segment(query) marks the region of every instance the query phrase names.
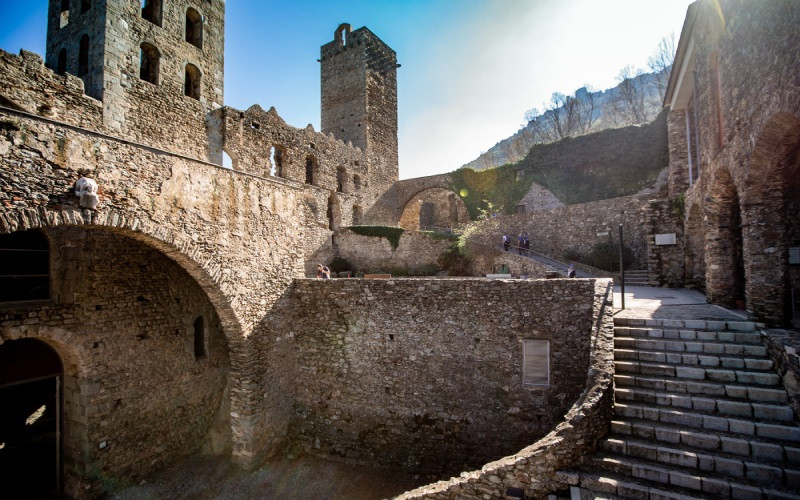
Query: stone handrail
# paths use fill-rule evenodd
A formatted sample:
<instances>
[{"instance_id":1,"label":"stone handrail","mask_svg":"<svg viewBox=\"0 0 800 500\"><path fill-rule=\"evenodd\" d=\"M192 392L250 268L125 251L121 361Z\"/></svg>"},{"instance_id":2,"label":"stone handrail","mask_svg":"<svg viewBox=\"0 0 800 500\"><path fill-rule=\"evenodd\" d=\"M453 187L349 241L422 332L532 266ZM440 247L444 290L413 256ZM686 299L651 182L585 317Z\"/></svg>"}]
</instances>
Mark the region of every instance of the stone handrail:
<instances>
[{"instance_id":1,"label":"stone handrail","mask_svg":"<svg viewBox=\"0 0 800 500\"><path fill-rule=\"evenodd\" d=\"M613 348L612 285L609 279L598 279L595 283L595 293L593 311L591 361L585 388L578 400L567 412L564 419L555 429L538 441L515 454L487 464L479 470L462 473L460 477L434 483L404 493L395 498L402 500L427 498L434 499L478 498L507 498L508 489L524 490L525 498L537 498L569 486L558 478L557 471L576 464L584 454L592 452L601 438L607 434L613 410Z\"/></svg>"}]
</instances>

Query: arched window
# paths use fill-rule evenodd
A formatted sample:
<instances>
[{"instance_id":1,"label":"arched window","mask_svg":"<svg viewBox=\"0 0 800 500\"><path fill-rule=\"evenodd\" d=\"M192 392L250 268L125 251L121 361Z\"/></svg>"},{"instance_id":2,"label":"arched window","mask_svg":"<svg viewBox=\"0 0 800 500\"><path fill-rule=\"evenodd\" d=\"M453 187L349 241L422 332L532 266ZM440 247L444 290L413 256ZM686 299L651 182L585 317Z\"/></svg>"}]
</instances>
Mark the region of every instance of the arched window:
<instances>
[{"instance_id":1,"label":"arched window","mask_svg":"<svg viewBox=\"0 0 800 500\"><path fill-rule=\"evenodd\" d=\"M159 26L162 26L162 0L141 0L141 17Z\"/></svg>"},{"instance_id":2,"label":"arched window","mask_svg":"<svg viewBox=\"0 0 800 500\"><path fill-rule=\"evenodd\" d=\"M284 177L283 167L284 149L280 146L272 146L270 152L270 175L281 177Z\"/></svg>"},{"instance_id":3,"label":"arched window","mask_svg":"<svg viewBox=\"0 0 800 500\"><path fill-rule=\"evenodd\" d=\"M187 9L186 15L185 40L198 48L202 48L203 22L202 18L198 12L195 9L191 7Z\"/></svg>"},{"instance_id":4,"label":"arched window","mask_svg":"<svg viewBox=\"0 0 800 500\"><path fill-rule=\"evenodd\" d=\"M59 24L59 28L63 28L67 26L69 22L70 0L61 0L60 11Z\"/></svg>"},{"instance_id":5,"label":"arched window","mask_svg":"<svg viewBox=\"0 0 800 500\"><path fill-rule=\"evenodd\" d=\"M142 43L140 47L140 78L155 85L158 85L158 79L160 55L157 48L147 43Z\"/></svg>"},{"instance_id":6,"label":"arched window","mask_svg":"<svg viewBox=\"0 0 800 500\"><path fill-rule=\"evenodd\" d=\"M62 75L66 72L67 60L67 53L66 48L62 48L59 52L58 56L57 67L57 73Z\"/></svg>"},{"instance_id":7,"label":"arched window","mask_svg":"<svg viewBox=\"0 0 800 500\"><path fill-rule=\"evenodd\" d=\"M189 97L196 99L200 99L201 87L201 74L198 68L190 63L185 66L185 77L184 94Z\"/></svg>"},{"instance_id":8,"label":"arched window","mask_svg":"<svg viewBox=\"0 0 800 500\"><path fill-rule=\"evenodd\" d=\"M37 230L29 230L7 234L0 236L0 302L16 302L40 300L46 300L50 298L50 264L48 240L43 233Z\"/></svg>"},{"instance_id":9,"label":"arched window","mask_svg":"<svg viewBox=\"0 0 800 500\"><path fill-rule=\"evenodd\" d=\"M345 192L346 172L343 167L338 167L336 172L337 192Z\"/></svg>"},{"instance_id":10,"label":"arched window","mask_svg":"<svg viewBox=\"0 0 800 500\"><path fill-rule=\"evenodd\" d=\"M234 164L233 160L229 154L225 151L223 149L222 158L222 166L225 168L230 169L234 169Z\"/></svg>"},{"instance_id":11,"label":"arched window","mask_svg":"<svg viewBox=\"0 0 800 500\"><path fill-rule=\"evenodd\" d=\"M205 327L203 317L201 315L195 319L193 327L194 341L194 352L195 360L199 360L204 358L207 356Z\"/></svg>"},{"instance_id":12,"label":"arched window","mask_svg":"<svg viewBox=\"0 0 800 500\"><path fill-rule=\"evenodd\" d=\"M79 47L78 70L78 76L83 77L89 73L89 36L85 34L81 38Z\"/></svg>"},{"instance_id":13,"label":"arched window","mask_svg":"<svg viewBox=\"0 0 800 500\"><path fill-rule=\"evenodd\" d=\"M81 0L81 8L80 12L82 13L86 13L91 7L91 0Z\"/></svg>"},{"instance_id":14,"label":"arched window","mask_svg":"<svg viewBox=\"0 0 800 500\"><path fill-rule=\"evenodd\" d=\"M316 166L317 168L316 159L312 156L308 156L306 160L305 175L305 183L308 184L314 185L316 180Z\"/></svg>"},{"instance_id":15,"label":"arched window","mask_svg":"<svg viewBox=\"0 0 800 500\"><path fill-rule=\"evenodd\" d=\"M359 175L355 174L353 177L353 182L354 190L356 190L357 191L361 189L361 180Z\"/></svg>"}]
</instances>

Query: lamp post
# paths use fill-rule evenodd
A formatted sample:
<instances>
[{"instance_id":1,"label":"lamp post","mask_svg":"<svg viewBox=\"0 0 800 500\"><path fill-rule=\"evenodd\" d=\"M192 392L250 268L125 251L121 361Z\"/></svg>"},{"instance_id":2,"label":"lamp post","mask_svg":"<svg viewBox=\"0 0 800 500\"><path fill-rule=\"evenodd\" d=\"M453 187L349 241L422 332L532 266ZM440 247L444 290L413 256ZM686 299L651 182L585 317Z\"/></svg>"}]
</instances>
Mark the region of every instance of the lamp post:
<instances>
[{"instance_id":1,"label":"lamp post","mask_svg":"<svg viewBox=\"0 0 800 500\"><path fill-rule=\"evenodd\" d=\"M624 246L623 241L623 229L622 218L624 214L624 211L621 211L620 217L619 230L619 254L620 274L621 296L621 309L625 309L625 288L624 275L623 254L623 250Z\"/></svg>"}]
</instances>

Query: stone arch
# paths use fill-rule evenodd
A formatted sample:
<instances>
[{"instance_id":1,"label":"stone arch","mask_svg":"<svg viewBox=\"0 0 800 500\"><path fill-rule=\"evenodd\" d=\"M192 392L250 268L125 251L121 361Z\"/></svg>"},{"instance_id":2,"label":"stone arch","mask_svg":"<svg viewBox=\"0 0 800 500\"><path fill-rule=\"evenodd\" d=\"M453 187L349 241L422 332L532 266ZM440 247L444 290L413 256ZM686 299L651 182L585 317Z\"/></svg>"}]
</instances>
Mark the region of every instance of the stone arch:
<instances>
[{"instance_id":1,"label":"stone arch","mask_svg":"<svg viewBox=\"0 0 800 500\"><path fill-rule=\"evenodd\" d=\"M120 234L140 242L157 251L176 263L200 288L212 306L219 320L220 331L227 344L230 360L237 360L237 364L231 363L228 374L230 387L234 389L242 385L249 376L246 371L250 354L244 329L234 308L232 300L214 276L218 276L217 270L224 267L224 257L204 254L201 246L194 243L190 237L165 225L132 216L121 211L107 210L96 214L91 222L85 220L82 213L75 209L53 210L41 207L36 209L0 212L0 234L36 228L45 229L67 226L83 226ZM230 397L230 426L234 459L247 463L251 456L250 447L251 425L247 419L248 410L246 401Z\"/></svg>"},{"instance_id":2,"label":"stone arch","mask_svg":"<svg viewBox=\"0 0 800 500\"><path fill-rule=\"evenodd\" d=\"M195 64L187 63L185 67L184 95L195 99L199 100L201 95L201 86L202 74Z\"/></svg>"},{"instance_id":3,"label":"stone arch","mask_svg":"<svg viewBox=\"0 0 800 500\"><path fill-rule=\"evenodd\" d=\"M718 168L710 182L705 207L706 226L705 239L706 283L707 301L731 308L741 307L745 299L746 278L744 264L742 226L742 210L739 193L731 175L726 168Z\"/></svg>"},{"instance_id":4,"label":"stone arch","mask_svg":"<svg viewBox=\"0 0 800 500\"><path fill-rule=\"evenodd\" d=\"M415 193L405 205L399 220L398 225L407 229L417 230L422 229L451 229L468 222L469 218L466 206L457 194L446 188L433 187L420 190Z\"/></svg>"},{"instance_id":5,"label":"stone arch","mask_svg":"<svg viewBox=\"0 0 800 500\"><path fill-rule=\"evenodd\" d=\"M85 491L85 481L83 473L84 465L79 458L86 455L87 437L86 410L80 403L81 394L85 394L90 383L86 367L80 362L80 358L69 344L69 335L63 328L40 325L19 327L6 327L0 331L1 338L0 349L11 346L18 342L34 341L45 345L58 357L61 365L59 385L57 389L59 402L56 410L60 428L54 443L58 448L59 462L55 468L57 488L72 497L77 497L80 492ZM68 401L72 404L63 404L62 401Z\"/></svg>"},{"instance_id":6,"label":"stone arch","mask_svg":"<svg viewBox=\"0 0 800 500\"><path fill-rule=\"evenodd\" d=\"M144 41L140 46L140 71L139 75L140 79L155 85L159 84L160 51L153 45Z\"/></svg>"},{"instance_id":7,"label":"stone arch","mask_svg":"<svg viewBox=\"0 0 800 500\"><path fill-rule=\"evenodd\" d=\"M781 112L773 115L766 121L756 139L744 185L743 201L744 237L744 254L747 267L748 281L747 286L748 310L757 317L773 324L793 324L800 327L800 265L789 263L790 248L800 248L800 145L800 116L791 113Z\"/></svg>"},{"instance_id":8,"label":"stone arch","mask_svg":"<svg viewBox=\"0 0 800 500\"><path fill-rule=\"evenodd\" d=\"M688 216L685 222L685 282L687 288L705 291L705 233L702 209L699 204L694 204L687 209Z\"/></svg>"}]
</instances>

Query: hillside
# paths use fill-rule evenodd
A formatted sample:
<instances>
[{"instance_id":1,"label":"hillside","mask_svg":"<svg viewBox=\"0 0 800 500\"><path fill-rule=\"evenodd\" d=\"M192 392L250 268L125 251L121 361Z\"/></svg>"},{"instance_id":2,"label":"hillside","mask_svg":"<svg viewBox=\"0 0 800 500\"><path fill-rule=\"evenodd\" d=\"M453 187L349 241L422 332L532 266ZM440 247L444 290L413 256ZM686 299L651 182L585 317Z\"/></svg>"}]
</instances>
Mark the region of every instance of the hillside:
<instances>
[{"instance_id":1,"label":"hillside","mask_svg":"<svg viewBox=\"0 0 800 500\"><path fill-rule=\"evenodd\" d=\"M511 214L534 182L548 188L563 204L574 204L635 194L644 188L652 186L659 174L668 164L666 111L662 111L654 121L648 124L607 130L573 138L568 138L555 143L534 145L522 160L499 167L479 171L469 168L462 168L450 174L453 181L453 189L461 194L473 220L480 214L480 208L485 208L485 200L502 209L503 213Z\"/></svg>"},{"instance_id":2,"label":"hillside","mask_svg":"<svg viewBox=\"0 0 800 500\"><path fill-rule=\"evenodd\" d=\"M592 123L583 130L568 134L574 137L613 128L623 127L649 121L655 118L663 108L659 88L669 76L670 67L660 73L646 73L632 78L629 85L641 93L643 121L621 109L622 95L625 91L621 82L617 87L603 91L589 92L584 88L575 91L575 98L584 101L591 98L593 107L591 118ZM529 121L526 125L513 135L500 141L487 151L474 160L461 167L481 170L519 161L523 159L534 145L555 142L551 139L544 138L537 131L537 124L552 121L554 110L548 110ZM564 113L564 108L557 110Z\"/></svg>"}]
</instances>

